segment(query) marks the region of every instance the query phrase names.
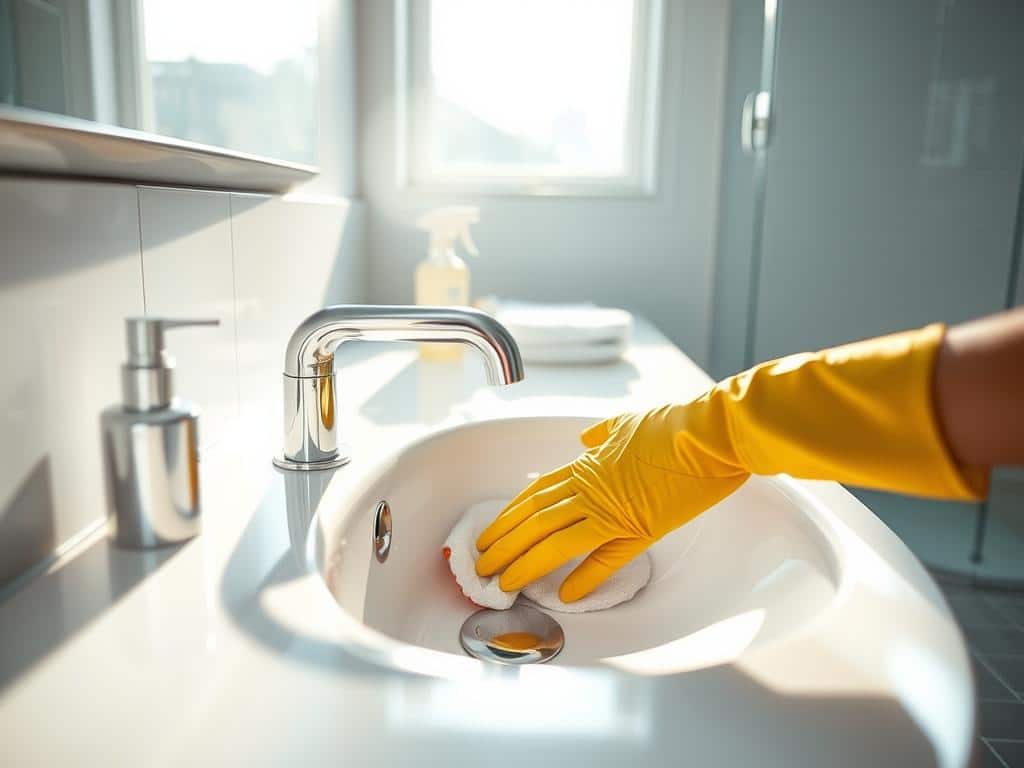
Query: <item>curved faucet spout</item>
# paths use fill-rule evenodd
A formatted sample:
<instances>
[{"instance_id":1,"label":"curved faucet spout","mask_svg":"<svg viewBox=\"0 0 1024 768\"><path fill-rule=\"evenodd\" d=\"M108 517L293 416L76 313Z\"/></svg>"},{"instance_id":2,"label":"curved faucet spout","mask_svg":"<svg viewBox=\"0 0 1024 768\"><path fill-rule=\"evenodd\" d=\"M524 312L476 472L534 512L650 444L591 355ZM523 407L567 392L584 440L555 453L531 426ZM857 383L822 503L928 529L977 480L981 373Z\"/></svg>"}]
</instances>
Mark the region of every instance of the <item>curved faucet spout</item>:
<instances>
[{"instance_id":1,"label":"curved faucet spout","mask_svg":"<svg viewBox=\"0 0 1024 768\"><path fill-rule=\"evenodd\" d=\"M431 306L337 305L325 308L309 316L296 328L287 345L284 370L285 400L285 444L283 456L275 459L275 464L285 469L319 469L337 466L347 462L349 457L339 450L335 425L336 403L336 382L334 372L334 351L340 343L350 340L464 343L481 352L490 384L510 384L524 379L523 364L517 344L507 329L489 314L469 308Z\"/></svg>"},{"instance_id":2,"label":"curved faucet spout","mask_svg":"<svg viewBox=\"0 0 1024 768\"><path fill-rule=\"evenodd\" d=\"M465 343L480 351L485 361L489 382L494 385L516 383L524 378L522 361L516 342L507 329L492 316L475 309L439 306L338 305L325 308L311 315L296 328L287 346L284 374L293 377L307 377L324 375L326 361L332 358L334 350L341 342L354 339L374 341L399 341Z\"/></svg>"}]
</instances>

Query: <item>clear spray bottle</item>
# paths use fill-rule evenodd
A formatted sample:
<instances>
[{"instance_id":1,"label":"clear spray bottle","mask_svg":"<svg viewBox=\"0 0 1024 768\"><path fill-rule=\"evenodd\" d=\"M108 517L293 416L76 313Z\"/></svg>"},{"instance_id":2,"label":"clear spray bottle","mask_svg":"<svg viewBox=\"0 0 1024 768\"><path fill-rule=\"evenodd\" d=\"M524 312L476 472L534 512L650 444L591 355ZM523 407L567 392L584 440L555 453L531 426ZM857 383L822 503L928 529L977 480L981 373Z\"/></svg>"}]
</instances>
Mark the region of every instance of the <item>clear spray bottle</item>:
<instances>
[{"instance_id":1,"label":"clear spray bottle","mask_svg":"<svg viewBox=\"0 0 1024 768\"><path fill-rule=\"evenodd\" d=\"M460 240L468 253L478 255L477 249L470 235L470 225L479 221L479 208L475 206L450 206L433 210L422 216L416 222L417 227L429 233L429 246L427 258L418 264L415 274L415 300L418 305L470 306L469 269L464 260L455 252L455 240ZM462 344L420 344L420 356L426 360L457 360L461 357Z\"/></svg>"}]
</instances>

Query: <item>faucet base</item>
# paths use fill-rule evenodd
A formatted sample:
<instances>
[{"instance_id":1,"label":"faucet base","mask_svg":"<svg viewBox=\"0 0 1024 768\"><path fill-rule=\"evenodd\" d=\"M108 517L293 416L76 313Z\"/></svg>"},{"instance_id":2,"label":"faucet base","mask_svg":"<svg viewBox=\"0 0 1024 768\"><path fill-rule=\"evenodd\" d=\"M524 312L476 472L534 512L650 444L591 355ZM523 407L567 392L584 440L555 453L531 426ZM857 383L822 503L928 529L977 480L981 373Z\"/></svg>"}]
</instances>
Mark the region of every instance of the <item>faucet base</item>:
<instances>
[{"instance_id":1,"label":"faucet base","mask_svg":"<svg viewBox=\"0 0 1024 768\"><path fill-rule=\"evenodd\" d=\"M292 460L281 455L273 457L272 461L273 465L279 469L287 471L315 471L333 469L346 465L351 461L351 456L346 453L339 453L339 455L332 459L313 462L304 462Z\"/></svg>"}]
</instances>

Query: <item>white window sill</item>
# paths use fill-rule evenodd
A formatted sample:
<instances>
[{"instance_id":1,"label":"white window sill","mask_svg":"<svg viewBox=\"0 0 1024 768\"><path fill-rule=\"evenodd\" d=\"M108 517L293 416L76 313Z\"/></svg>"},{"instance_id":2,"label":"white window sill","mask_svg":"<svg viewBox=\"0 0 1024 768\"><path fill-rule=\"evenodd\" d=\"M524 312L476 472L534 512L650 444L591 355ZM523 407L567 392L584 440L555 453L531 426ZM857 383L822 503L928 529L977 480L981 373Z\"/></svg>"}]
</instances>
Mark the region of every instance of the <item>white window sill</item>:
<instances>
[{"instance_id":1,"label":"white window sill","mask_svg":"<svg viewBox=\"0 0 1024 768\"><path fill-rule=\"evenodd\" d=\"M532 179L453 179L433 178L435 179L409 180L399 185L402 190L415 193L449 195L453 194L489 197L556 197L609 198L650 198L656 194L655 185L623 179L602 180L570 178Z\"/></svg>"}]
</instances>

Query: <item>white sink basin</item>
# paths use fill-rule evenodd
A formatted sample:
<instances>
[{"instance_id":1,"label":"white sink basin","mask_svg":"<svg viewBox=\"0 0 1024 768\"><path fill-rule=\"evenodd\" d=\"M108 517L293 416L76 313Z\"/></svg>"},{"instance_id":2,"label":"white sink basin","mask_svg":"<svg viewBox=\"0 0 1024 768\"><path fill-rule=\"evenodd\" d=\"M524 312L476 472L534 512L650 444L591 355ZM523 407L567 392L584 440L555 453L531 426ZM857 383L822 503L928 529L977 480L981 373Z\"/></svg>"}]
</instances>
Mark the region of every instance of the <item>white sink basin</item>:
<instances>
[{"instance_id":1,"label":"white sink basin","mask_svg":"<svg viewBox=\"0 0 1024 768\"><path fill-rule=\"evenodd\" d=\"M319 559L326 584L343 610L366 626L396 640L421 647L461 655L458 630L474 607L460 592L441 554L442 544L458 516L476 501L511 498L536 474L566 463L581 451L577 434L594 419L568 418L524 418L476 423L435 435L410 447L357 494L321 504L322 548ZM839 577L824 534L811 521L812 511L776 480L755 477L729 499L656 544L650 551L653 561L653 580L633 601L603 612L555 615L566 635L566 645L554 664L592 664L659 647L730 620L733 632L740 631L745 650L797 631L819 614L835 599ZM373 513L381 499L389 503L393 520L393 542L386 562L378 562L371 546Z\"/></svg>"},{"instance_id":2,"label":"white sink basin","mask_svg":"<svg viewBox=\"0 0 1024 768\"><path fill-rule=\"evenodd\" d=\"M578 433L592 418L524 417L470 423L432 434L398 450L388 460L343 468L331 479L305 537L306 575L297 586L268 601L268 610L302 636L315 635L379 666L436 677L441 691L421 716L441 718L449 709L453 724L477 715L477 699L505 709L496 722L524 725L523 700L576 708L575 690L617 690L615 701L643 701L671 709L686 708L693 717L678 737L706 756L722 751L722 741L701 725L700 716L726 717L738 740L729 764L753 764L760 751L756 739L774 739L786 765L861 764L861 752L898 757L897 764L962 766L970 759L975 719L974 688L965 644L933 581L900 541L849 493L836 484L754 477L731 497L653 547L653 581L632 601L601 613L553 614L565 632L565 648L551 663L508 670L464 655L458 629L476 608L462 596L441 555L443 541L460 512L478 501L512 497L532 476L566 462L579 453ZM390 504L394 532L387 560L377 562L371 527L380 500ZM567 729L575 720L548 712L534 725Z\"/></svg>"}]
</instances>

